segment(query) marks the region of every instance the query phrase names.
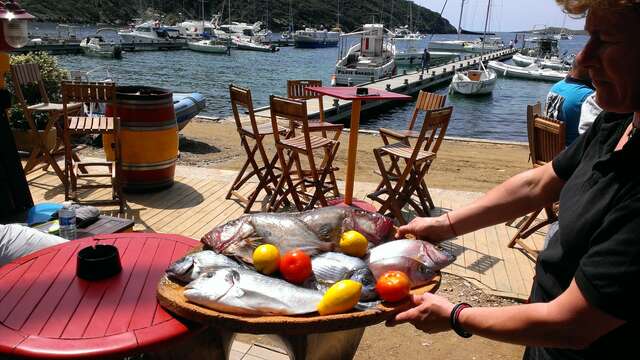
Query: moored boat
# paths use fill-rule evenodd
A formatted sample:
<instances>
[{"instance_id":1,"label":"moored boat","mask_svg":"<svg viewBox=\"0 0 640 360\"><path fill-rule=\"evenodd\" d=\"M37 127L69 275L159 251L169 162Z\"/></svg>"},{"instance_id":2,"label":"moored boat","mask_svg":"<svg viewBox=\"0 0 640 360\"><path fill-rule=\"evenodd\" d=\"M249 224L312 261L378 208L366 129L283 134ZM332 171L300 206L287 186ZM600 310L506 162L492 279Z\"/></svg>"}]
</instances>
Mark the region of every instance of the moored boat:
<instances>
[{"instance_id":1,"label":"moored boat","mask_svg":"<svg viewBox=\"0 0 640 360\"><path fill-rule=\"evenodd\" d=\"M229 49L229 45L225 42L218 40L201 40L188 43L188 48L193 51L220 54L224 54L228 53Z\"/></svg>"},{"instance_id":2,"label":"moored boat","mask_svg":"<svg viewBox=\"0 0 640 360\"><path fill-rule=\"evenodd\" d=\"M491 61L487 64L489 68L495 70L497 74L501 76L534 80L555 82L563 79L567 76L567 72L549 69L544 69L535 64L533 64L527 67L522 67L511 65L496 61Z\"/></svg>"},{"instance_id":3,"label":"moored boat","mask_svg":"<svg viewBox=\"0 0 640 360\"><path fill-rule=\"evenodd\" d=\"M311 28L307 28L304 30L298 30L293 34L294 46L298 48L318 48L337 47L339 41L340 33L336 31L319 30Z\"/></svg>"},{"instance_id":4,"label":"moored boat","mask_svg":"<svg viewBox=\"0 0 640 360\"><path fill-rule=\"evenodd\" d=\"M355 85L377 80L394 75L397 69L394 58L395 54L395 46L384 38L384 29L382 24L364 24L363 31L344 35L345 37L356 35L360 35L360 42L350 47L346 54L337 62L335 71L336 85Z\"/></svg>"},{"instance_id":5,"label":"moored boat","mask_svg":"<svg viewBox=\"0 0 640 360\"><path fill-rule=\"evenodd\" d=\"M232 37L231 42L233 47L239 50L253 51L264 52L275 52L280 51L278 47L274 45L267 45L259 43L254 42L246 38L241 37Z\"/></svg>"},{"instance_id":6,"label":"moored boat","mask_svg":"<svg viewBox=\"0 0 640 360\"><path fill-rule=\"evenodd\" d=\"M497 79L497 75L496 72L490 69L485 69L481 70L470 70L457 72L452 79L450 90L465 95L482 95L491 93L495 87Z\"/></svg>"},{"instance_id":7,"label":"moored boat","mask_svg":"<svg viewBox=\"0 0 640 360\"><path fill-rule=\"evenodd\" d=\"M80 47L85 55L91 56L108 58L121 59L122 57L122 48L118 44L111 42L105 41L103 37L99 35L95 35L84 38L80 43Z\"/></svg>"},{"instance_id":8,"label":"moored boat","mask_svg":"<svg viewBox=\"0 0 640 360\"><path fill-rule=\"evenodd\" d=\"M567 70L572 66L564 60L558 57L554 56L550 58L538 58L517 53L513 55L512 60L514 64L521 67L526 67L536 63L539 67L557 70Z\"/></svg>"}]
</instances>

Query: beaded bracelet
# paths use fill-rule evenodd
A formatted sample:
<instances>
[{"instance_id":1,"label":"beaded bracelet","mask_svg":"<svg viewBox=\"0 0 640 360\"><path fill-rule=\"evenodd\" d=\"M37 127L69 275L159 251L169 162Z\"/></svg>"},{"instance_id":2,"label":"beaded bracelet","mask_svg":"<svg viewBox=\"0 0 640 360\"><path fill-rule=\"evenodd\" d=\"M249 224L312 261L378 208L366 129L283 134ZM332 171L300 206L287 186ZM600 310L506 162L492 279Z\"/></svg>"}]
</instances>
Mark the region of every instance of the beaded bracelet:
<instances>
[{"instance_id":1,"label":"beaded bracelet","mask_svg":"<svg viewBox=\"0 0 640 360\"><path fill-rule=\"evenodd\" d=\"M451 328L455 331L455 333L464 338L468 338L472 336L472 334L461 327L458 321L459 314L463 309L472 307L467 303L460 303L455 305L450 314L449 320Z\"/></svg>"}]
</instances>

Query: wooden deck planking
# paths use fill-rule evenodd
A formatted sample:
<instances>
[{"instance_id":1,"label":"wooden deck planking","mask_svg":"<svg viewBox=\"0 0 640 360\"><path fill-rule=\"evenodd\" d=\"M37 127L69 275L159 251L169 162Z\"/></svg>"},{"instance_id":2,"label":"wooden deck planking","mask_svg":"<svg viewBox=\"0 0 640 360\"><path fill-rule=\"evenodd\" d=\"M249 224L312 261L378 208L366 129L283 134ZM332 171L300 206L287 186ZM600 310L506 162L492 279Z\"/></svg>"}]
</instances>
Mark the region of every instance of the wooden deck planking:
<instances>
[{"instance_id":1,"label":"wooden deck planking","mask_svg":"<svg viewBox=\"0 0 640 360\"><path fill-rule=\"evenodd\" d=\"M136 230L177 233L198 239L217 225L243 215L243 208L236 201L224 199L231 182L225 177L214 175L217 170L207 169L211 175L197 177L183 176L176 177L176 185L166 190L149 194L125 194L130 208L125 216L134 219L137 223ZM444 271L464 277L496 294L525 300L528 296L533 277L534 263L519 250L506 248L508 243L516 229L500 224L452 240L450 244L462 247L462 251L455 263ZM64 190L58 178L51 172L40 172L29 176L32 193L35 202L59 202L63 200ZM432 215L438 215L446 210L461 207L480 196L479 194L433 189L432 193L436 207ZM364 196L377 185L372 183L356 183L356 197L379 206ZM110 194L111 189L99 189L87 195L88 198L104 198ZM541 234L536 233L528 240L537 248L541 248L543 240ZM248 184L239 191L244 195L248 196L254 184ZM116 207L103 207L104 212L114 214ZM262 193L255 208L259 210L261 198L266 194Z\"/></svg>"}]
</instances>

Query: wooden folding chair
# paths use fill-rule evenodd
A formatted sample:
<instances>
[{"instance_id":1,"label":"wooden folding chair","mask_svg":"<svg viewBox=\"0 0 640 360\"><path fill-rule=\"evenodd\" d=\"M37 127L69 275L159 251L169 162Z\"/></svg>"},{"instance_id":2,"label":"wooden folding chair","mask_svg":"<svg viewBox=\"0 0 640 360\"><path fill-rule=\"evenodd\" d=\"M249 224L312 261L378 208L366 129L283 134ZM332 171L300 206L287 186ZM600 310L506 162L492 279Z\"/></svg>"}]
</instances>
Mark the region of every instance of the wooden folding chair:
<instances>
[{"instance_id":1,"label":"wooden folding chair","mask_svg":"<svg viewBox=\"0 0 640 360\"><path fill-rule=\"evenodd\" d=\"M24 168L24 173L29 173L36 170L36 166L43 162L45 171L50 165L63 183L65 180L65 175L58 165L55 159L55 155L61 148L62 142L58 141L51 152L47 147L46 140L46 136L55 125L59 131L58 138L61 138L62 126L56 126L63 115L63 104L50 102L38 63L33 63L27 64L21 64L11 65L11 72L12 80L16 97L29 127L30 134L35 141L34 146ZM23 87L30 87L35 86L38 92L40 102L33 104L28 104L31 99L27 99L23 91ZM42 133L38 131L34 115L38 113L47 113L47 122ZM82 104L78 103L69 103L67 106L68 111L77 113L81 110ZM73 152L73 156L78 160L77 156Z\"/></svg>"},{"instance_id":2,"label":"wooden folding chair","mask_svg":"<svg viewBox=\"0 0 640 360\"><path fill-rule=\"evenodd\" d=\"M378 209L381 214L391 213L401 225L407 223L402 213L404 205L410 205L419 216L428 216L430 208L426 201L428 190L423 185L423 180L435 158L444 137L453 111L452 106L434 110L427 110L424 122L418 136L413 145L406 141L396 142L373 150L382 178L382 187L367 196L383 205ZM404 168L398 172L397 170L403 162ZM385 157L389 159L389 166L384 162ZM417 199L412 198L415 194Z\"/></svg>"},{"instance_id":3,"label":"wooden folding chair","mask_svg":"<svg viewBox=\"0 0 640 360\"><path fill-rule=\"evenodd\" d=\"M332 164L337 152L339 145L338 141L311 135L308 122L306 102L274 96L270 97L271 120L278 156L282 169L282 176L279 180L276 188L276 192L269 205L269 211L277 211L290 196L298 210L311 209L319 202L323 207L328 205L325 193L334 191L331 184L327 182L327 177L336 170ZM296 172L291 170L298 157L304 157L308 161L309 172ZM286 138L281 137L281 132L279 128L278 119L288 120L291 130ZM296 136L295 123L301 124L301 134ZM313 151L324 154L322 160L318 162ZM301 195L307 201L303 204ZM307 189L313 189L310 194Z\"/></svg>"},{"instance_id":4,"label":"wooden folding chair","mask_svg":"<svg viewBox=\"0 0 640 360\"><path fill-rule=\"evenodd\" d=\"M229 88L232 107L234 118L241 143L247 155L247 159L233 183L225 198L230 200L233 195L245 208L245 213L250 211L258 196L261 191L265 190L270 197L273 193L273 189L277 183L277 177L275 173L278 158L276 153L271 159L268 158L264 144L264 138L269 135L273 135L273 129L270 122L261 124L257 123L253 106L251 91L231 84ZM238 191L242 186L254 177L258 180L258 183L247 199ZM241 109L248 113L249 123L248 125L241 120L240 113ZM280 129L283 135L288 130L284 129ZM249 144L253 141L253 147ZM256 154L260 156L256 160Z\"/></svg>"},{"instance_id":5,"label":"wooden folding chair","mask_svg":"<svg viewBox=\"0 0 640 360\"><path fill-rule=\"evenodd\" d=\"M443 108L446 102L447 96L424 91L420 91L410 120L406 130L397 130L385 128L380 128L379 132L385 146L393 142L402 141L407 143L412 139L419 137L419 131L414 130L418 116L426 111ZM430 209L434 209L435 206L425 181L423 179L421 185L426 193L426 200L429 205ZM399 166L392 164L394 172L397 174L401 173ZM376 189L377 192L384 187L382 180Z\"/></svg>"},{"instance_id":6,"label":"wooden folding chair","mask_svg":"<svg viewBox=\"0 0 640 360\"><path fill-rule=\"evenodd\" d=\"M381 137L385 145L389 145L390 141L388 140L398 141L410 138L417 138L419 135L419 131L414 130L417 118L424 111L438 109L444 107L448 96L424 91L420 91L410 120L406 130L397 130L385 128L380 128L379 131Z\"/></svg>"},{"instance_id":7,"label":"wooden folding chair","mask_svg":"<svg viewBox=\"0 0 640 360\"><path fill-rule=\"evenodd\" d=\"M566 128L563 122L540 115L540 103L533 105L528 105L527 110L527 123L530 153L533 168L540 167L553 160L565 147L565 138ZM538 252L522 241L543 227L551 224L557 220L556 204L536 210L527 216L524 217L515 225L518 230L508 245L509 248L514 248L516 244L520 245L524 251L533 256L537 256ZM536 223L536 219L543 210L547 218ZM509 224L513 224L512 220Z\"/></svg>"},{"instance_id":8,"label":"wooden folding chair","mask_svg":"<svg viewBox=\"0 0 640 360\"><path fill-rule=\"evenodd\" d=\"M327 132L333 132L334 134L332 139L338 141L344 126L343 124L333 124L325 121L323 98L324 96L308 90L308 87L322 87L322 80L287 80L287 97L291 99L302 100L307 101L315 99L318 101L319 111L319 120L311 120L308 122L309 126L309 131L312 133L322 133L322 137L327 138ZM335 197L339 196L339 192L335 175L332 171L329 176L329 178L331 185L335 190L334 195ZM300 161L296 159L296 165L299 171L304 171L301 168Z\"/></svg>"},{"instance_id":9,"label":"wooden folding chair","mask_svg":"<svg viewBox=\"0 0 640 360\"><path fill-rule=\"evenodd\" d=\"M64 124L65 168L65 199L72 199L77 202L96 205L105 205L118 204L120 213L124 213L125 203L122 187L122 154L120 136L120 121L117 110L116 91L116 84L109 82L84 82L64 81L62 85ZM90 162L74 161L72 153L71 135L86 134L112 135L114 139L113 146L115 161L96 161ZM69 105L77 103L105 103L109 112L108 116L100 115L78 116ZM80 189L112 188L112 198L108 200L80 200L78 194ZM98 178L110 178L110 184L90 182L79 185L78 179L88 180ZM98 167L106 167L107 172L90 172L83 173L79 171Z\"/></svg>"}]
</instances>

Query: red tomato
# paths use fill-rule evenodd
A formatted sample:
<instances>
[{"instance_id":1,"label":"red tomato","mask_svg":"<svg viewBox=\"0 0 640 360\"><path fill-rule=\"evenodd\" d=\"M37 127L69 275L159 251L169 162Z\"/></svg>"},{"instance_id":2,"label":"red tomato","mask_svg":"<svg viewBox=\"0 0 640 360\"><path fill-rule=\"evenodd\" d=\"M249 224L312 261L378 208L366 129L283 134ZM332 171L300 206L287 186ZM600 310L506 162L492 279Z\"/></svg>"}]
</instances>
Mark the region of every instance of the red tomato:
<instances>
[{"instance_id":1,"label":"red tomato","mask_svg":"<svg viewBox=\"0 0 640 360\"><path fill-rule=\"evenodd\" d=\"M296 284L301 284L312 275L312 266L310 257L304 252L300 250L293 250L285 253L280 262L280 272L287 281Z\"/></svg>"},{"instance_id":2,"label":"red tomato","mask_svg":"<svg viewBox=\"0 0 640 360\"><path fill-rule=\"evenodd\" d=\"M408 296L412 286L409 277L404 272L398 271L389 271L382 275L378 280L376 284L376 291L383 300L390 302L396 302L402 300Z\"/></svg>"}]
</instances>

